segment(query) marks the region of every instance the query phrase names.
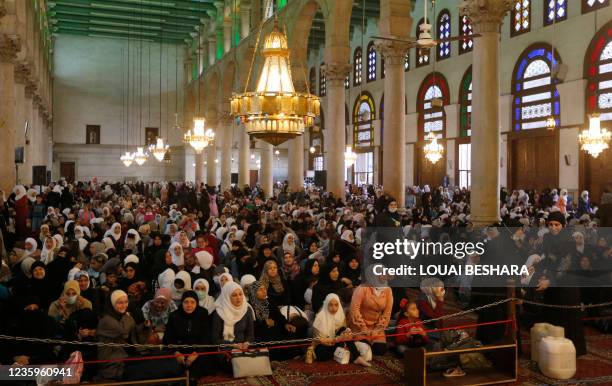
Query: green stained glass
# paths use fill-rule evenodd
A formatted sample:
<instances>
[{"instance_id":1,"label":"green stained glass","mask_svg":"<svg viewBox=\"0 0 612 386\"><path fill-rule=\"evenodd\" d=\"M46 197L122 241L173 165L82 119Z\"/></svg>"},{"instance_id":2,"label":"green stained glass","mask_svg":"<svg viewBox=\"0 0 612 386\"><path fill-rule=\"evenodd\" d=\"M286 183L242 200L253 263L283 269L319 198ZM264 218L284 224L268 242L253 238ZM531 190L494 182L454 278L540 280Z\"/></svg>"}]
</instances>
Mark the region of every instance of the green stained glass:
<instances>
[{"instance_id":1,"label":"green stained glass","mask_svg":"<svg viewBox=\"0 0 612 386\"><path fill-rule=\"evenodd\" d=\"M277 0L277 9L279 10L286 6L287 2L287 0Z\"/></svg>"}]
</instances>

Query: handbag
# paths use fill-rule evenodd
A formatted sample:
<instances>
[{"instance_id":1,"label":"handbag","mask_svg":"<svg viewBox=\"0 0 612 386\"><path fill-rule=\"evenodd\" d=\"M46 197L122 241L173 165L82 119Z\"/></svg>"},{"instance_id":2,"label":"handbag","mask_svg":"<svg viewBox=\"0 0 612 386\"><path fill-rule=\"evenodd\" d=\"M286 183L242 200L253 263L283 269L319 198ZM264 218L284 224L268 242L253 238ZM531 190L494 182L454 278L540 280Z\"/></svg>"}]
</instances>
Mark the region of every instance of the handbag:
<instances>
[{"instance_id":1,"label":"handbag","mask_svg":"<svg viewBox=\"0 0 612 386\"><path fill-rule=\"evenodd\" d=\"M256 350L238 351L240 350L232 351L231 357L232 356L231 360L234 378L238 378L256 376L263 376L272 375L272 371L270 362L268 349L254 349Z\"/></svg>"},{"instance_id":2,"label":"handbag","mask_svg":"<svg viewBox=\"0 0 612 386\"><path fill-rule=\"evenodd\" d=\"M340 347L340 346L335 349L334 354L334 360L339 363L343 365L349 364L350 360L350 351L343 347Z\"/></svg>"},{"instance_id":3,"label":"handbag","mask_svg":"<svg viewBox=\"0 0 612 386\"><path fill-rule=\"evenodd\" d=\"M372 350L370 345L364 342L357 341L355 344L356 347L359 352L361 357L363 357L365 361L370 362L372 359Z\"/></svg>"}]
</instances>

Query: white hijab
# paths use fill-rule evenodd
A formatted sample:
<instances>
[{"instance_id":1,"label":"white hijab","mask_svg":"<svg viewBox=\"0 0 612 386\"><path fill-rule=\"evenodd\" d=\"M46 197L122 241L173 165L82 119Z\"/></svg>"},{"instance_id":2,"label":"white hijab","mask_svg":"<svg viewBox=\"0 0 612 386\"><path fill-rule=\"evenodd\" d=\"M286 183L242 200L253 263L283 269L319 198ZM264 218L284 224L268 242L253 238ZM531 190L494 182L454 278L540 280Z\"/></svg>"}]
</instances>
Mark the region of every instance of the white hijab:
<instances>
[{"instance_id":1,"label":"white hijab","mask_svg":"<svg viewBox=\"0 0 612 386\"><path fill-rule=\"evenodd\" d=\"M48 249L46 245L46 238L44 243L43 244L43 248L41 252L40 261L41 261L46 265L53 261L54 257L54 251L57 246L57 240L53 237L47 237L47 239L51 239L53 243L52 247Z\"/></svg>"},{"instance_id":2,"label":"white hijab","mask_svg":"<svg viewBox=\"0 0 612 386\"><path fill-rule=\"evenodd\" d=\"M137 245L141 240L140 234L134 229L129 229L124 240L125 243L127 243L128 237L129 234L134 235L134 240Z\"/></svg>"},{"instance_id":3,"label":"white hijab","mask_svg":"<svg viewBox=\"0 0 612 386\"><path fill-rule=\"evenodd\" d=\"M171 287L172 293L172 299L176 301L180 301L183 293L192 289L191 284L191 277L189 273L185 271L179 271L175 276L174 281L173 279ZM175 287L174 283L178 278L184 282L184 287L180 290Z\"/></svg>"},{"instance_id":4,"label":"white hijab","mask_svg":"<svg viewBox=\"0 0 612 386\"><path fill-rule=\"evenodd\" d=\"M282 244L283 252L290 252L294 255L295 255L296 243L296 236L292 233L287 233L284 238ZM293 243L289 243L289 237L293 237Z\"/></svg>"},{"instance_id":5,"label":"white hijab","mask_svg":"<svg viewBox=\"0 0 612 386\"><path fill-rule=\"evenodd\" d=\"M231 281L224 286L219 297L215 303L215 310L218 316L222 319L224 324L223 331L223 339L230 342L233 342L235 338L234 331L234 327L245 315L249 307L245 296L243 303L239 307L235 307L231 302L231 296L234 291L237 290L243 291L239 284Z\"/></svg>"},{"instance_id":6,"label":"white hijab","mask_svg":"<svg viewBox=\"0 0 612 386\"><path fill-rule=\"evenodd\" d=\"M204 308L208 310L209 316L215 309L215 301L214 297L213 297L208 294L209 288L209 284L207 280L203 278L200 278L195 281L193 286L194 290L197 288L198 284L203 284L206 289L205 291L206 293L203 299L199 299L199 305Z\"/></svg>"},{"instance_id":7,"label":"white hijab","mask_svg":"<svg viewBox=\"0 0 612 386\"><path fill-rule=\"evenodd\" d=\"M319 333L319 337L330 338L334 338L337 330L345 325L345 315L338 295L331 293L326 296L321 310L317 313L312 327ZM328 305L333 298L339 303L338 311L334 314L331 314L328 309Z\"/></svg>"},{"instance_id":8,"label":"white hijab","mask_svg":"<svg viewBox=\"0 0 612 386\"><path fill-rule=\"evenodd\" d=\"M201 250L195 254L195 256L199 265L203 270L207 270L212 266L214 258L213 257L210 253L204 250Z\"/></svg>"},{"instance_id":9,"label":"white hijab","mask_svg":"<svg viewBox=\"0 0 612 386\"><path fill-rule=\"evenodd\" d=\"M19 201L22 198L27 194L25 187L22 185L18 185L14 187L13 191L15 194L15 201Z\"/></svg>"},{"instance_id":10,"label":"white hijab","mask_svg":"<svg viewBox=\"0 0 612 386\"><path fill-rule=\"evenodd\" d=\"M167 288L172 289L176 274L175 273L171 268L168 268L160 274L158 276L158 283L161 289L162 288Z\"/></svg>"},{"instance_id":11,"label":"white hijab","mask_svg":"<svg viewBox=\"0 0 612 386\"><path fill-rule=\"evenodd\" d=\"M116 241L118 241L119 240L121 236L121 232L120 231L118 235L114 232L117 226L120 230L121 228L121 224L117 223L113 223L110 229L109 229L105 232L104 237L111 237Z\"/></svg>"},{"instance_id":12,"label":"white hijab","mask_svg":"<svg viewBox=\"0 0 612 386\"><path fill-rule=\"evenodd\" d=\"M176 242L173 242L170 246L169 250L172 256L172 262L177 266L183 266L184 264L184 254L183 249L180 243ZM177 254L175 250L176 246L181 248L181 252Z\"/></svg>"},{"instance_id":13,"label":"white hijab","mask_svg":"<svg viewBox=\"0 0 612 386\"><path fill-rule=\"evenodd\" d=\"M25 241L25 243L30 243L32 247L30 249L26 249L24 245L24 257L27 257L35 253L37 249L37 243L35 239L31 238L27 238Z\"/></svg>"}]
</instances>

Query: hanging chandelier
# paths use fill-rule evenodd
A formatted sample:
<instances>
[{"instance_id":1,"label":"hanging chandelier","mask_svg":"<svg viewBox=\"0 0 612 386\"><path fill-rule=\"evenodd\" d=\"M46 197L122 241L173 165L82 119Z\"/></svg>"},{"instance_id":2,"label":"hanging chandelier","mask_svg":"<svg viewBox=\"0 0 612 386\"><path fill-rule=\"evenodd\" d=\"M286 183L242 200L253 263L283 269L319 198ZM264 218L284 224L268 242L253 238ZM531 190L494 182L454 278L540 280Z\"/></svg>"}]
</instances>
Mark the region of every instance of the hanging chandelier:
<instances>
[{"instance_id":1,"label":"hanging chandelier","mask_svg":"<svg viewBox=\"0 0 612 386\"><path fill-rule=\"evenodd\" d=\"M205 117L194 117L194 124L193 133L191 129L187 131L184 136L184 141L190 144L198 155L214 140L214 131L211 129L205 129Z\"/></svg>"},{"instance_id":2,"label":"hanging chandelier","mask_svg":"<svg viewBox=\"0 0 612 386\"><path fill-rule=\"evenodd\" d=\"M144 151L143 147L137 147L137 151L133 154L133 158L136 163L140 166L141 166L146 162L148 158L148 154Z\"/></svg>"},{"instance_id":3,"label":"hanging chandelier","mask_svg":"<svg viewBox=\"0 0 612 386\"><path fill-rule=\"evenodd\" d=\"M320 110L320 102L318 97L309 93L301 93L295 91L291 75L290 54L286 34L279 30L277 21L275 18L273 30L265 39L262 54L265 60L258 82L256 91L233 95L231 102L231 112L233 116L239 117L249 135L262 140L276 146L288 140L303 134L305 127L312 125Z\"/></svg>"},{"instance_id":4,"label":"hanging chandelier","mask_svg":"<svg viewBox=\"0 0 612 386\"><path fill-rule=\"evenodd\" d=\"M149 151L159 162L163 161L164 158L169 148L169 144L164 144L164 142L163 138L157 138L156 143L154 146L153 144L149 146Z\"/></svg>"},{"instance_id":5,"label":"hanging chandelier","mask_svg":"<svg viewBox=\"0 0 612 386\"><path fill-rule=\"evenodd\" d=\"M357 154L356 153L352 151L352 147L350 146L346 146L346 150L344 154L345 158L345 164L347 168L353 166L355 163L357 158Z\"/></svg>"},{"instance_id":6,"label":"hanging chandelier","mask_svg":"<svg viewBox=\"0 0 612 386\"><path fill-rule=\"evenodd\" d=\"M607 130L601 128L600 119L599 114L592 114L589 119L589 128L582 131L582 132L579 136L579 142L582 149L595 158L597 158L602 151L608 149L611 138L611 133Z\"/></svg>"},{"instance_id":7,"label":"hanging chandelier","mask_svg":"<svg viewBox=\"0 0 612 386\"><path fill-rule=\"evenodd\" d=\"M438 162L443 156L444 146L438 143L436 135L431 131L425 139L430 142L425 145L423 149L426 157L430 162L434 164Z\"/></svg>"},{"instance_id":8,"label":"hanging chandelier","mask_svg":"<svg viewBox=\"0 0 612 386\"><path fill-rule=\"evenodd\" d=\"M123 163L125 167L130 167L134 160L134 156L130 153L126 151L125 154L120 157L121 162Z\"/></svg>"}]
</instances>

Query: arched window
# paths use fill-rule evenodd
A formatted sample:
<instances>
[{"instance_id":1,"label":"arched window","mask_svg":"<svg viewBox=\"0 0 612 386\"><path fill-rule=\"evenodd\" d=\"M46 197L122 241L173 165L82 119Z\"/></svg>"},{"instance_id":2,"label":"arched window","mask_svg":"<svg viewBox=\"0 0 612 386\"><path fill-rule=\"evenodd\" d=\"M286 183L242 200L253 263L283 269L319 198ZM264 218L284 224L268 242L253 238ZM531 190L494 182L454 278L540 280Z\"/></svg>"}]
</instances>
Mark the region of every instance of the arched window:
<instances>
[{"instance_id":1,"label":"arched window","mask_svg":"<svg viewBox=\"0 0 612 386\"><path fill-rule=\"evenodd\" d=\"M356 185L371 184L374 182L374 154L371 148L374 144L374 132L373 123L375 119L375 105L372 97L368 92L363 92L358 97L355 102L353 113L353 139L354 149L357 154L357 159L354 165L353 181Z\"/></svg>"},{"instance_id":2,"label":"arched window","mask_svg":"<svg viewBox=\"0 0 612 386\"><path fill-rule=\"evenodd\" d=\"M587 114L600 113L600 121L612 121L612 22L609 22L596 34L589 47L585 61L585 78L588 80L586 98L586 106Z\"/></svg>"},{"instance_id":3,"label":"arched window","mask_svg":"<svg viewBox=\"0 0 612 386\"><path fill-rule=\"evenodd\" d=\"M362 51L361 47L357 47L354 52L353 63L353 85L356 86L360 85L362 81Z\"/></svg>"},{"instance_id":4,"label":"arched window","mask_svg":"<svg viewBox=\"0 0 612 386\"><path fill-rule=\"evenodd\" d=\"M514 3L511 14L511 36L516 36L526 32L530 32L531 22L531 0L514 0Z\"/></svg>"},{"instance_id":5,"label":"arched window","mask_svg":"<svg viewBox=\"0 0 612 386\"><path fill-rule=\"evenodd\" d=\"M461 82L460 89L460 136L471 136L471 123L472 101L472 67L470 66L465 73Z\"/></svg>"},{"instance_id":6,"label":"arched window","mask_svg":"<svg viewBox=\"0 0 612 386\"><path fill-rule=\"evenodd\" d=\"M546 121L551 115L555 118L557 127L559 123L560 108L559 95L555 85L557 81L552 78L552 68L558 65L559 58L553 56L549 45L537 44L526 49L520 57L514 69L512 90L514 94L513 109L513 127L515 131L530 129L542 128L546 127Z\"/></svg>"},{"instance_id":7,"label":"arched window","mask_svg":"<svg viewBox=\"0 0 612 386\"><path fill-rule=\"evenodd\" d=\"M544 8L544 25L549 25L553 23L553 21L557 23L566 19L567 17L567 0L546 0L543 2Z\"/></svg>"},{"instance_id":8,"label":"arched window","mask_svg":"<svg viewBox=\"0 0 612 386\"><path fill-rule=\"evenodd\" d=\"M609 0L582 0L582 13L586 13L597 9L605 7L609 5Z\"/></svg>"},{"instance_id":9,"label":"arched window","mask_svg":"<svg viewBox=\"0 0 612 386\"><path fill-rule=\"evenodd\" d=\"M459 36L471 36L473 33L473 28L471 24L471 21L467 15L463 15L460 22L459 29ZM470 51L473 49L473 39L469 38L470 39L459 40L459 55Z\"/></svg>"},{"instance_id":10,"label":"arched window","mask_svg":"<svg viewBox=\"0 0 612 386\"><path fill-rule=\"evenodd\" d=\"M437 26L438 32L438 39L446 39L450 38L451 32L451 20L450 13L447 9L440 11L438 18ZM438 44L437 55L438 60L449 58L451 54L451 44L450 40L445 42L441 42Z\"/></svg>"},{"instance_id":11,"label":"arched window","mask_svg":"<svg viewBox=\"0 0 612 386\"><path fill-rule=\"evenodd\" d=\"M406 54L404 62L404 68L405 72L409 71L410 67L410 57L409 50Z\"/></svg>"},{"instance_id":12,"label":"arched window","mask_svg":"<svg viewBox=\"0 0 612 386\"><path fill-rule=\"evenodd\" d=\"M326 95L326 78L324 73L323 70L325 63L321 63L321 65L319 68L319 96L321 96L322 97Z\"/></svg>"},{"instance_id":13,"label":"arched window","mask_svg":"<svg viewBox=\"0 0 612 386\"><path fill-rule=\"evenodd\" d=\"M314 67L313 66L310 70L309 75L309 84L308 88L310 92L310 93L314 94L315 93L316 85L316 72Z\"/></svg>"},{"instance_id":14,"label":"arched window","mask_svg":"<svg viewBox=\"0 0 612 386\"><path fill-rule=\"evenodd\" d=\"M449 95L448 83L442 74L436 72L429 75L422 83L420 87L417 99L417 109L419 113L419 139L422 140L431 132L435 133L438 138L445 138L445 115L444 106L449 104Z\"/></svg>"},{"instance_id":15,"label":"arched window","mask_svg":"<svg viewBox=\"0 0 612 386\"><path fill-rule=\"evenodd\" d=\"M369 42L367 49L367 80L368 82L376 80L377 55L375 47L373 42Z\"/></svg>"},{"instance_id":16,"label":"arched window","mask_svg":"<svg viewBox=\"0 0 612 386\"><path fill-rule=\"evenodd\" d=\"M417 56L416 65L417 69L419 67L428 65L430 60L430 49L424 49L416 47ZM416 36L418 40L418 38L421 32L420 29L420 24L421 26L424 22L424 18L422 18L419 22L416 28Z\"/></svg>"}]
</instances>

